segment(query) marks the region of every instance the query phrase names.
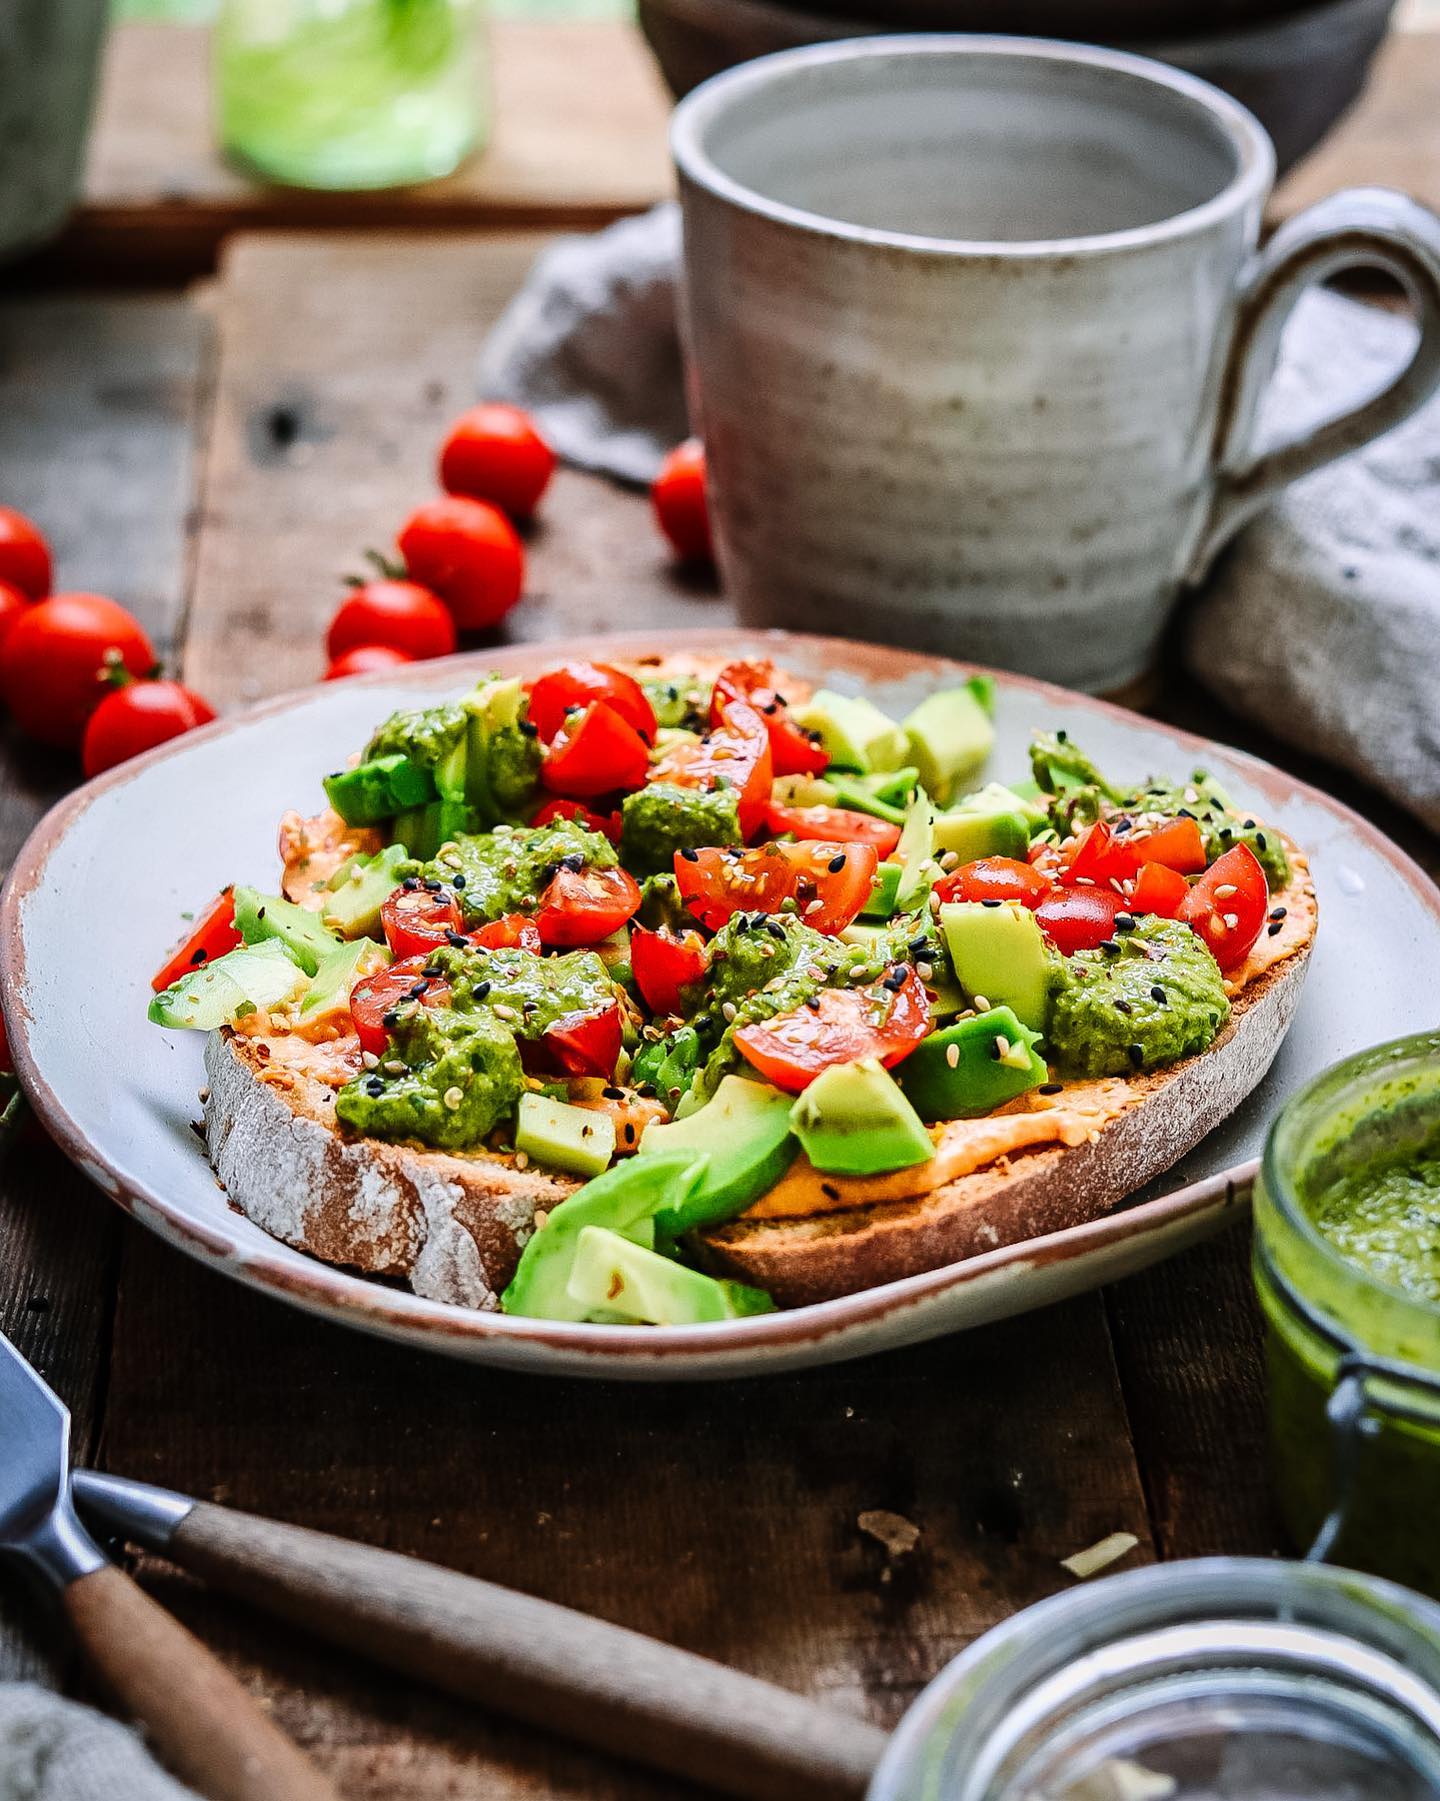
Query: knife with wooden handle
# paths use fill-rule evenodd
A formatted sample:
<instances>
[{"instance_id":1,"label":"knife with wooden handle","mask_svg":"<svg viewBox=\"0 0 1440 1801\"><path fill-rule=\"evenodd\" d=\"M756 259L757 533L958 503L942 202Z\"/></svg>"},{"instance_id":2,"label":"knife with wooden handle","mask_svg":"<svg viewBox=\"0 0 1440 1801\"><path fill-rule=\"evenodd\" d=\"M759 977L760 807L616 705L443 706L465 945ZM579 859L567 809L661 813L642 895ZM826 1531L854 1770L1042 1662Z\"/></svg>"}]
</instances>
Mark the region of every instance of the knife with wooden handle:
<instances>
[{"instance_id":1,"label":"knife with wooden handle","mask_svg":"<svg viewBox=\"0 0 1440 1801\"><path fill-rule=\"evenodd\" d=\"M94 1526L165 1556L216 1587L384 1665L543 1728L673 1775L752 1801L860 1801L886 1742L881 1730L722 1665L573 1610L402 1555L229 1510L119 1477L78 1470L72 1484L77 1505Z\"/></svg>"}]
</instances>

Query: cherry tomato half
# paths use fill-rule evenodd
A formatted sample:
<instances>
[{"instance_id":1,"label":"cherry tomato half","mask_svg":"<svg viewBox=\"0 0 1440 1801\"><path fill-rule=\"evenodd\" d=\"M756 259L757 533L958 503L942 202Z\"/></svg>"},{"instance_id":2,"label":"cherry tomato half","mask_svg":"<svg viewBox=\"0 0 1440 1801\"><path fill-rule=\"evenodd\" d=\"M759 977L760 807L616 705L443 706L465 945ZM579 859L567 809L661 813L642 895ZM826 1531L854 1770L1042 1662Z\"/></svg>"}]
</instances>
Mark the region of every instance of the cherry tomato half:
<instances>
[{"instance_id":1,"label":"cherry tomato half","mask_svg":"<svg viewBox=\"0 0 1440 1801\"><path fill-rule=\"evenodd\" d=\"M629 675L608 665L574 661L547 672L526 685L529 696L529 719L547 744L563 727L568 713L599 699L604 701L650 745L654 743L657 726L653 708L641 685Z\"/></svg>"},{"instance_id":2,"label":"cherry tomato half","mask_svg":"<svg viewBox=\"0 0 1440 1801\"><path fill-rule=\"evenodd\" d=\"M1126 909L1127 902L1108 887L1080 886L1057 890L1041 902L1035 911L1037 922L1062 954L1069 955L1078 950L1092 948L1113 937L1116 914Z\"/></svg>"},{"instance_id":3,"label":"cherry tomato half","mask_svg":"<svg viewBox=\"0 0 1440 1801\"><path fill-rule=\"evenodd\" d=\"M762 716L748 704L736 703L724 708L723 723L696 742L682 741L669 748L649 770L649 779L710 790L722 784L739 790L738 813L741 832L748 841L762 828L774 778L769 736Z\"/></svg>"},{"instance_id":4,"label":"cherry tomato half","mask_svg":"<svg viewBox=\"0 0 1440 1801\"><path fill-rule=\"evenodd\" d=\"M1128 904L1129 910L1138 914L1147 914L1170 918L1177 917L1189 891L1189 885L1182 874L1160 863L1145 862L1130 886Z\"/></svg>"},{"instance_id":5,"label":"cherry tomato half","mask_svg":"<svg viewBox=\"0 0 1440 1801\"><path fill-rule=\"evenodd\" d=\"M390 950L397 961L427 955L429 951L447 944L453 934L459 935L463 921L461 907L452 889L431 890L419 884L398 886L381 906L381 925Z\"/></svg>"},{"instance_id":6,"label":"cherry tomato half","mask_svg":"<svg viewBox=\"0 0 1440 1801\"><path fill-rule=\"evenodd\" d=\"M1142 862L1159 864L1183 875L1198 874L1206 868L1207 857L1202 834L1198 822L1191 817L1178 817L1165 822L1150 833L1132 835L1127 842Z\"/></svg>"},{"instance_id":7,"label":"cherry tomato half","mask_svg":"<svg viewBox=\"0 0 1440 1801\"><path fill-rule=\"evenodd\" d=\"M935 887L942 901L983 902L987 900L1016 901L1031 909L1037 908L1052 892L1052 883L1043 871L1026 862L1000 856L992 856L961 865L940 880Z\"/></svg>"},{"instance_id":8,"label":"cherry tomato half","mask_svg":"<svg viewBox=\"0 0 1440 1801\"><path fill-rule=\"evenodd\" d=\"M576 1076L612 1079L622 1046L624 1028L618 1001L596 1012L564 1017L542 1033L542 1045L565 1073Z\"/></svg>"},{"instance_id":9,"label":"cherry tomato half","mask_svg":"<svg viewBox=\"0 0 1440 1801\"><path fill-rule=\"evenodd\" d=\"M333 661L361 647L384 646L404 653L408 658L420 660L452 654L457 646L456 624L443 601L433 592L413 581L384 579L355 584L334 614L326 638L327 654Z\"/></svg>"},{"instance_id":10,"label":"cherry tomato half","mask_svg":"<svg viewBox=\"0 0 1440 1801\"><path fill-rule=\"evenodd\" d=\"M1125 835L1115 833L1105 821L1099 821L1089 828L1062 866L1060 880L1068 884L1092 883L1104 887L1114 881L1125 882L1137 872L1141 860Z\"/></svg>"},{"instance_id":11,"label":"cherry tomato half","mask_svg":"<svg viewBox=\"0 0 1440 1801\"><path fill-rule=\"evenodd\" d=\"M788 1092L800 1092L828 1066L876 1057L888 1068L902 1060L929 1032L931 1021L929 998L913 967L903 966L903 980L893 989L886 981L861 989L821 989L814 1008L806 1007L735 1031L735 1047L768 1080Z\"/></svg>"},{"instance_id":12,"label":"cherry tomato half","mask_svg":"<svg viewBox=\"0 0 1440 1801\"><path fill-rule=\"evenodd\" d=\"M1269 906L1269 892L1265 870L1247 844L1237 844L1215 861L1190 888L1177 913L1207 944L1222 971L1228 972L1242 965L1263 930Z\"/></svg>"},{"instance_id":13,"label":"cherry tomato half","mask_svg":"<svg viewBox=\"0 0 1440 1801\"><path fill-rule=\"evenodd\" d=\"M35 601L50 594L53 576L51 552L45 539L33 522L14 509L0 505L0 579L13 585Z\"/></svg>"},{"instance_id":14,"label":"cherry tomato half","mask_svg":"<svg viewBox=\"0 0 1440 1801\"><path fill-rule=\"evenodd\" d=\"M531 822L536 828L553 823L558 819L569 819L577 822L587 830L604 835L617 845L620 840L622 825L620 813L616 812L601 815L577 801L557 797L546 802L538 809Z\"/></svg>"},{"instance_id":15,"label":"cherry tomato half","mask_svg":"<svg viewBox=\"0 0 1440 1801\"><path fill-rule=\"evenodd\" d=\"M872 889L879 860L873 845L769 842L744 852L714 848L676 852L674 867L680 897L691 913L709 930L717 930L737 912L779 913L789 900L798 919L826 935L840 932L855 919Z\"/></svg>"},{"instance_id":16,"label":"cherry tomato half","mask_svg":"<svg viewBox=\"0 0 1440 1801\"><path fill-rule=\"evenodd\" d=\"M583 799L614 792L634 790L645 782L650 760L645 740L607 701L594 701L579 716L570 715L550 746L540 771L542 785L566 797Z\"/></svg>"},{"instance_id":17,"label":"cherry tomato half","mask_svg":"<svg viewBox=\"0 0 1440 1801\"><path fill-rule=\"evenodd\" d=\"M556 455L527 412L505 403L485 403L469 409L455 421L441 448L439 463L440 483L448 492L490 502L514 519L530 518L556 467Z\"/></svg>"},{"instance_id":18,"label":"cherry tomato half","mask_svg":"<svg viewBox=\"0 0 1440 1801\"><path fill-rule=\"evenodd\" d=\"M445 1005L450 997L450 987L442 978L425 976L426 955L417 955L362 978L350 991L350 1012L362 1049L379 1056L385 1052L389 1041L388 1017L410 1000L418 1000L428 1006Z\"/></svg>"},{"instance_id":19,"label":"cherry tomato half","mask_svg":"<svg viewBox=\"0 0 1440 1801\"><path fill-rule=\"evenodd\" d=\"M617 867L608 869L558 870L543 892L535 921L542 941L547 946L592 945L616 931L632 917L641 903L641 890L626 870Z\"/></svg>"},{"instance_id":20,"label":"cherry tomato half","mask_svg":"<svg viewBox=\"0 0 1440 1801\"><path fill-rule=\"evenodd\" d=\"M677 934L667 929L652 931L636 927L631 931L630 958L633 975L647 1006L656 1014L679 1014L682 1009L681 991L704 975L708 962L704 940L694 930Z\"/></svg>"},{"instance_id":21,"label":"cherry tomato half","mask_svg":"<svg viewBox=\"0 0 1440 1801\"><path fill-rule=\"evenodd\" d=\"M349 650L330 663L323 679L329 681L380 671L408 664L416 660L405 652L383 645L365 645Z\"/></svg>"},{"instance_id":22,"label":"cherry tomato half","mask_svg":"<svg viewBox=\"0 0 1440 1801\"><path fill-rule=\"evenodd\" d=\"M82 740L82 767L88 779L154 747L215 719L215 711L202 697L177 682L166 680L144 680L126 683L108 693L90 717Z\"/></svg>"},{"instance_id":23,"label":"cherry tomato half","mask_svg":"<svg viewBox=\"0 0 1440 1801\"><path fill-rule=\"evenodd\" d=\"M0 693L23 731L42 742L63 747L79 746L86 723L108 691L104 681L108 670L122 668L136 678L149 674L156 661L144 631L130 613L109 598L83 592L54 595L31 606L14 621L0 649Z\"/></svg>"},{"instance_id":24,"label":"cherry tomato half","mask_svg":"<svg viewBox=\"0 0 1440 1801\"><path fill-rule=\"evenodd\" d=\"M738 701L751 705L762 715L769 733L774 775L819 774L829 766L829 754L818 736L803 729L794 721L784 697L776 691L774 666L767 660L726 664L717 677L712 694L711 724L722 724L725 708Z\"/></svg>"},{"instance_id":25,"label":"cherry tomato half","mask_svg":"<svg viewBox=\"0 0 1440 1801\"><path fill-rule=\"evenodd\" d=\"M508 914L468 934L470 942L482 949L520 949L539 955L542 950L542 941L539 929L534 920L522 914Z\"/></svg>"},{"instance_id":26,"label":"cherry tomato half","mask_svg":"<svg viewBox=\"0 0 1440 1801\"><path fill-rule=\"evenodd\" d=\"M512 524L499 509L483 501L452 495L417 508L401 529L396 541L410 578L440 595L461 631L481 630L495 625L519 600L524 580L524 551Z\"/></svg>"},{"instance_id":27,"label":"cherry tomato half","mask_svg":"<svg viewBox=\"0 0 1440 1801\"><path fill-rule=\"evenodd\" d=\"M713 551L706 487L707 478L705 452L699 440L692 438L678 446L667 455L651 488L652 505L658 524L680 559L687 561L712 561Z\"/></svg>"},{"instance_id":28,"label":"cherry tomato half","mask_svg":"<svg viewBox=\"0 0 1440 1801\"><path fill-rule=\"evenodd\" d=\"M152 978L152 989L159 993L196 968L238 947L243 942L234 921L233 888L227 887L197 915L190 933L174 949L166 961Z\"/></svg>"},{"instance_id":29,"label":"cherry tomato half","mask_svg":"<svg viewBox=\"0 0 1440 1801\"><path fill-rule=\"evenodd\" d=\"M766 809L766 823L769 831L778 836L788 833L801 840L871 844L882 861L898 846L901 828L886 821L855 811L821 805L806 807L790 807L771 802Z\"/></svg>"}]
</instances>

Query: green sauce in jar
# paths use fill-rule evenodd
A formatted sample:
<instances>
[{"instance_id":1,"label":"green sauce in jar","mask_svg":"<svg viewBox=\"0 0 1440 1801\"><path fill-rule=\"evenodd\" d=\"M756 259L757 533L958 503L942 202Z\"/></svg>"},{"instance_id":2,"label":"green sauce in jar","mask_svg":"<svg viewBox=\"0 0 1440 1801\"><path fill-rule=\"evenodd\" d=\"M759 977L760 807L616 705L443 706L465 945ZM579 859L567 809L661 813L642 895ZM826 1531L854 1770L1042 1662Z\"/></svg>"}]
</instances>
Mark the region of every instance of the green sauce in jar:
<instances>
[{"instance_id":1,"label":"green sauce in jar","mask_svg":"<svg viewBox=\"0 0 1440 1801\"><path fill-rule=\"evenodd\" d=\"M1314 1215L1316 1227L1344 1258L1385 1283L1440 1306L1440 1130L1435 1147L1363 1168L1341 1180L1317 1200Z\"/></svg>"}]
</instances>

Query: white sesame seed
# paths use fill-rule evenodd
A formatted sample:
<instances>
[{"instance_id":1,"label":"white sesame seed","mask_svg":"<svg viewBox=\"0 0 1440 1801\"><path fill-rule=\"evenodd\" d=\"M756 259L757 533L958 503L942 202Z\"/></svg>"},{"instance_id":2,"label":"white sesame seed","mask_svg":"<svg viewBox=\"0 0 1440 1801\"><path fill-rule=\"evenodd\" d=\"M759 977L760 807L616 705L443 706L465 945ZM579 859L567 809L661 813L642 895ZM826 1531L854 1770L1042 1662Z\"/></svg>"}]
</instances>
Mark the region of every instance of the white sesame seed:
<instances>
[{"instance_id":1,"label":"white sesame seed","mask_svg":"<svg viewBox=\"0 0 1440 1801\"><path fill-rule=\"evenodd\" d=\"M818 897L808 903L804 910L805 916L807 917L811 916L822 909L824 902Z\"/></svg>"},{"instance_id":2,"label":"white sesame seed","mask_svg":"<svg viewBox=\"0 0 1440 1801\"><path fill-rule=\"evenodd\" d=\"M940 909L942 903L939 893L932 890L927 898L927 904L930 911L937 913Z\"/></svg>"},{"instance_id":3,"label":"white sesame seed","mask_svg":"<svg viewBox=\"0 0 1440 1801\"><path fill-rule=\"evenodd\" d=\"M504 1003L496 1003L492 1009L496 1016L508 1021L513 1021L518 1017L515 1009Z\"/></svg>"},{"instance_id":4,"label":"white sesame seed","mask_svg":"<svg viewBox=\"0 0 1440 1801\"><path fill-rule=\"evenodd\" d=\"M1216 900L1227 900L1238 892L1237 886L1233 884L1220 884L1214 891Z\"/></svg>"},{"instance_id":5,"label":"white sesame seed","mask_svg":"<svg viewBox=\"0 0 1440 1801\"><path fill-rule=\"evenodd\" d=\"M548 1223L549 1215L546 1209L537 1208L534 1213L533 1218L534 1227L537 1232L544 1229ZM520 1156L517 1152L517 1164Z\"/></svg>"},{"instance_id":6,"label":"white sesame seed","mask_svg":"<svg viewBox=\"0 0 1440 1801\"><path fill-rule=\"evenodd\" d=\"M463 1091L457 1086L451 1086L443 1093L443 1103L450 1111L457 1111L463 1102Z\"/></svg>"},{"instance_id":7,"label":"white sesame seed","mask_svg":"<svg viewBox=\"0 0 1440 1801\"><path fill-rule=\"evenodd\" d=\"M988 998L980 994L972 996L974 1011L982 1013L990 1010L992 1004Z\"/></svg>"},{"instance_id":8,"label":"white sesame seed","mask_svg":"<svg viewBox=\"0 0 1440 1801\"><path fill-rule=\"evenodd\" d=\"M934 973L933 965L924 961L916 963L915 967L916 973L920 980L927 983L933 979Z\"/></svg>"},{"instance_id":9,"label":"white sesame seed","mask_svg":"<svg viewBox=\"0 0 1440 1801\"><path fill-rule=\"evenodd\" d=\"M997 1034L995 1040L998 1058L1003 1060L1010 1052L1011 1047L1007 1037L1002 1034Z\"/></svg>"},{"instance_id":10,"label":"white sesame seed","mask_svg":"<svg viewBox=\"0 0 1440 1801\"><path fill-rule=\"evenodd\" d=\"M1233 913L1227 913L1221 916L1224 924L1227 929L1234 930L1238 925L1238 916Z\"/></svg>"},{"instance_id":11,"label":"white sesame seed","mask_svg":"<svg viewBox=\"0 0 1440 1801\"><path fill-rule=\"evenodd\" d=\"M960 1052L958 1044L952 1043L947 1047L945 1055L948 1066L953 1069L958 1066Z\"/></svg>"},{"instance_id":12,"label":"white sesame seed","mask_svg":"<svg viewBox=\"0 0 1440 1801\"><path fill-rule=\"evenodd\" d=\"M940 865L943 871L948 872L953 870L959 866L961 860L958 852L952 850L945 852L940 861Z\"/></svg>"},{"instance_id":13,"label":"white sesame seed","mask_svg":"<svg viewBox=\"0 0 1440 1801\"><path fill-rule=\"evenodd\" d=\"M379 1062L379 1058L375 1053L368 1051L363 1051L361 1057L362 1067L366 1069L373 1069L377 1067Z\"/></svg>"},{"instance_id":14,"label":"white sesame seed","mask_svg":"<svg viewBox=\"0 0 1440 1801\"><path fill-rule=\"evenodd\" d=\"M735 1004L728 1000L723 1003L721 1011L727 1022L733 1022L736 1017L737 1011Z\"/></svg>"},{"instance_id":15,"label":"white sesame seed","mask_svg":"<svg viewBox=\"0 0 1440 1801\"><path fill-rule=\"evenodd\" d=\"M515 1164L517 1168L522 1170L528 1168L530 1160L528 1154L522 1150L518 1150L515 1155Z\"/></svg>"},{"instance_id":16,"label":"white sesame seed","mask_svg":"<svg viewBox=\"0 0 1440 1801\"><path fill-rule=\"evenodd\" d=\"M405 1074L407 1065L399 1059L389 1059L384 1062L383 1067L385 1073L395 1076Z\"/></svg>"}]
</instances>

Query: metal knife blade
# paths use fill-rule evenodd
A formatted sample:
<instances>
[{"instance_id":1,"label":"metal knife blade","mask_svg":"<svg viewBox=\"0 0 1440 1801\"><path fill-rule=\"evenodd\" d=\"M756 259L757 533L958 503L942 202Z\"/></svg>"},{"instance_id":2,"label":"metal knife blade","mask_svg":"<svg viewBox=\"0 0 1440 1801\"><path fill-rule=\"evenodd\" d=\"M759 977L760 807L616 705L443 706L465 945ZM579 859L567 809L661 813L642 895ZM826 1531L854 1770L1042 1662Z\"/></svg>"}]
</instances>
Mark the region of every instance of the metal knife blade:
<instances>
[{"instance_id":1,"label":"metal knife blade","mask_svg":"<svg viewBox=\"0 0 1440 1801\"><path fill-rule=\"evenodd\" d=\"M74 1513L69 1492L69 1454L70 1416L65 1406L9 1340L0 1333L0 1550L17 1555L60 1588L105 1565L105 1558L85 1532Z\"/></svg>"}]
</instances>

